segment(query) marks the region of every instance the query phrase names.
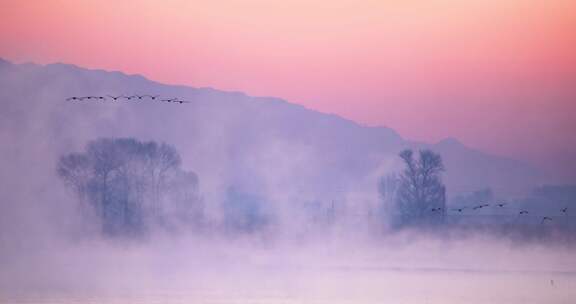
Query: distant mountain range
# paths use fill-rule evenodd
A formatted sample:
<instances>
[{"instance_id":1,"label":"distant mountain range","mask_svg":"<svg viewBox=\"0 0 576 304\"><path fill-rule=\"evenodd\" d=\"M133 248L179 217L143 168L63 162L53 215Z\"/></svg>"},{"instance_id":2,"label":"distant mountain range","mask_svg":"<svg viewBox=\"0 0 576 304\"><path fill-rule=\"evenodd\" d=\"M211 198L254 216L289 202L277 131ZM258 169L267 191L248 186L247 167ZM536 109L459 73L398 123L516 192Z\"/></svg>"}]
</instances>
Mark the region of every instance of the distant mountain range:
<instances>
[{"instance_id":1,"label":"distant mountain range","mask_svg":"<svg viewBox=\"0 0 576 304\"><path fill-rule=\"evenodd\" d=\"M547 181L540 171L520 161L487 154L468 148L455 139L446 139L435 144L420 143L404 139L392 129L385 127L367 127L341 117L319 112L276 98L248 96L239 92L227 92L214 89L160 84L137 75L127 75L123 73L88 69L66 64L14 64L0 59L0 139L3 143L3 166L22 163L30 166L21 172L42 172L48 176L59 154L81 150L86 142L98 137L134 137L144 140L164 141L177 147L183 158L185 167L199 173L202 189L210 196L215 195L231 185L272 197L287 199L301 195L312 198L356 194L377 199L376 183L379 177L399 167L398 151L405 148L431 149L442 154L447 170L444 176L450 195L491 187L497 194L514 195ZM69 96L150 94L187 100L191 103L181 104L146 101L65 101Z\"/></svg>"}]
</instances>

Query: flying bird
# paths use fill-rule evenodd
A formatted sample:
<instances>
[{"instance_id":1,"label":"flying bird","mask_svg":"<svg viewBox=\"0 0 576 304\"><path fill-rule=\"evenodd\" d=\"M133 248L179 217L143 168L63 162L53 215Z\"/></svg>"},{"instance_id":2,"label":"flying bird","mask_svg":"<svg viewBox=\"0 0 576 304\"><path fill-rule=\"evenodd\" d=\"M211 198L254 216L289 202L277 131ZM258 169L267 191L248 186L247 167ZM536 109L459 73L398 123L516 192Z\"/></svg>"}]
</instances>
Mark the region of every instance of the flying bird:
<instances>
[{"instance_id":1,"label":"flying bird","mask_svg":"<svg viewBox=\"0 0 576 304\"><path fill-rule=\"evenodd\" d=\"M160 96L158 95L151 95L146 94L142 95L136 95L136 97L140 100L144 99L145 98L149 98L153 100L154 100Z\"/></svg>"},{"instance_id":2,"label":"flying bird","mask_svg":"<svg viewBox=\"0 0 576 304\"><path fill-rule=\"evenodd\" d=\"M567 209L569 208L566 207L564 208L562 208L561 211L563 213L567 213Z\"/></svg>"},{"instance_id":3,"label":"flying bird","mask_svg":"<svg viewBox=\"0 0 576 304\"><path fill-rule=\"evenodd\" d=\"M462 212L465 208L465 207L461 208L455 208L451 210L453 210L458 212Z\"/></svg>"},{"instance_id":4,"label":"flying bird","mask_svg":"<svg viewBox=\"0 0 576 304\"><path fill-rule=\"evenodd\" d=\"M432 212L439 211L443 210L444 209L440 207L436 208L432 208L431 210Z\"/></svg>"},{"instance_id":5,"label":"flying bird","mask_svg":"<svg viewBox=\"0 0 576 304\"><path fill-rule=\"evenodd\" d=\"M85 96L81 97L77 97L78 100L90 99L92 97L88 96Z\"/></svg>"},{"instance_id":6,"label":"flying bird","mask_svg":"<svg viewBox=\"0 0 576 304\"><path fill-rule=\"evenodd\" d=\"M122 96L116 96L106 95L116 101L117 100L120 98L122 98Z\"/></svg>"},{"instance_id":7,"label":"flying bird","mask_svg":"<svg viewBox=\"0 0 576 304\"><path fill-rule=\"evenodd\" d=\"M501 203L497 204L498 207L502 207L507 204L505 203Z\"/></svg>"},{"instance_id":8,"label":"flying bird","mask_svg":"<svg viewBox=\"0 0 576 304\"><path fill-rule=\"evenodd\" d=\"M105 98L101 96L88 96L85 98L89 99L93 99L104 100Z\"/></svg>"},{"instance_id":9,"label":"flying bird","mask_svg":"<svg viewBox=\"0 0 576 304\"><path fill-rule=\"evenodd\" d=\"M523 210L518 213L521 215L530 213L528 211L524 210Z\"/></svg>"},{"instance_id":10,"label":"flying bird","mask_svg":"<svg viewBox=\"0 0 576 304\"><path fill-rule=\"evenodd\" d=\"M552 218L546 216L545 215L542 219L541 223L543 224L546 220L552 221Z\"/></svg>"}]
</instances>

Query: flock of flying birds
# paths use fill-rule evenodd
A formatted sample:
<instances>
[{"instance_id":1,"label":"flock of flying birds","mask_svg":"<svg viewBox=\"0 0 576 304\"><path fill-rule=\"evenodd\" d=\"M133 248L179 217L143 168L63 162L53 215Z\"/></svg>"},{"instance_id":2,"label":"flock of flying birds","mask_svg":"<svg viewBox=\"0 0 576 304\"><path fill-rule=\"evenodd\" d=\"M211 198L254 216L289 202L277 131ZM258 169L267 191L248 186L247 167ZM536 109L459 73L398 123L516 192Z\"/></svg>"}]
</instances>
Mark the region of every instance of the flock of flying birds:
<instances>
[{"instance_id":1,"label":"flock of flying birds","mask_svg":"<svg viewBox=\"0 0 576 304\"><path fill-rule=\"evenodd\" d=\"M124 95L114 96L110 95L102 96L76 96L70 97L65 100L70 101L75 101L75 102L88 100L101 101L111 100L112 101L137 101L135 102L144 101L152 101L173 103L177 103L181 104L185 103L189 103L189 101L182 100L177 98L162 98L158 95L149 95Z\"/></svg>"},{"instance_id":2,"label":"flock of flying birds","mask_svg":"<svg viewBox=\"0 0 576 304\"><path fill-rule=\"evenodd\" d=\"M491 206L491 204L482 204L472 207L467 207L451 208L450 210L460 213L467 209L476 210L483 209ZM553 218L549 216L543 216L541 220L542 225L544 222L548 221L553 221ZM506 203L497 203L492 205L499 208L504 208L504 206L508 204ZM565 208L560 209L561 214L563 215L567 215L568 207L563 207ZM525 210L520 210L518 214L520 216L529 214L529 211ZM431 211L434 212L442 211L443 210L442 206L437 208L432 208Z\"/></svg>"}]
</instances>

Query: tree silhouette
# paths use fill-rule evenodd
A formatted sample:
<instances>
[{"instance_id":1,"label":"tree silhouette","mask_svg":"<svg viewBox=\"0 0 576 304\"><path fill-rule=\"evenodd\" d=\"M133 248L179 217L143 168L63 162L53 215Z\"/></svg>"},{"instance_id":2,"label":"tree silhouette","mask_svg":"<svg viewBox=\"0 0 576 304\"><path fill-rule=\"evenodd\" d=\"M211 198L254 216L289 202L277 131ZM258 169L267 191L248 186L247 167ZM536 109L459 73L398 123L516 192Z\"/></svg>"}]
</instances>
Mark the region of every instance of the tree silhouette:
<instances>
[{"instance_id":1,"label":"tree silhouette","mask_svg":"<svg viewBox=\"0 0 576 304\"><path fill-rule=\"evenodd\" d=\"M172 226L198 220L201 209L198 193L198 177L192 172L186 172L180 168L181 160L174 147L153 142L141 142L132 138L121 138L117 139L101 138L88 143L84 153L70 153L59 158L57 166L57 173L68 186L77 194L85 215L96 216L105 235L142 235L154 224Z\"/></svg>"},{"instance_id":2,"label":"tree silhouette","mask_svg":"<svg viewBox=\"0 0 576 304\"><path fill-rule=\"evenodd\" d=\"M412 150L404 150L399 155L404 162L405 168L398 177L398 183L395 200L399 212L401 216L402 223L407 224L430 224L440 222L446 214L446 208L445 187L442 182L440 175L444 170L441 156L429 150L423 150L419 151L419 156L416 160Z\"/></svg>"}]
</instances>

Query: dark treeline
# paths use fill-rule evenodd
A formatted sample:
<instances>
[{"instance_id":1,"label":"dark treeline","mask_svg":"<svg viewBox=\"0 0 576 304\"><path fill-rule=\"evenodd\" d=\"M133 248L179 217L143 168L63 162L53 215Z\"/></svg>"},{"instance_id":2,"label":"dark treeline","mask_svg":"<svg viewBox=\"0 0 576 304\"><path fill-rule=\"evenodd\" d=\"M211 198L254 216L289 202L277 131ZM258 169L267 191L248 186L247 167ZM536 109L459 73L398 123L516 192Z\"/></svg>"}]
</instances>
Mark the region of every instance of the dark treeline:
<instances>
[{"instance_id":1,"label":"dark treeline","mask_svg":"<svg viewBox=\"0 0 576 304\"><path fill-rule=\"evenodd\" d=\"M83 152L66 154L58 160L57 173L76 195L84 216L96 220L104 236L144 237L152 228L161 228L173 231L184 229L190 230L206 228L232 233L253 233L266 231L271 227L277 227L283 214L275 214L274 204L261 194L250 193L232 185L225 188L221 202L217 204L221 215L210 219L205 215L203 202L200 198L199 177L193 172L182 170L180 156L174 147L163 143L142 142L132 138L103 138L89 142ZM317 231L333 226L345 217L360 216L363 222L379 227L386 226L392 231L406 228L430 231L494 231L498 233L525 237L544 236L552 232L570 232L576 230L572 222L572 202L576 197L576 186L546 186L539 188L525 198L510 200L498 199L490 189L482 189L470 193L457 195L447 202L446 189L441 177L445 170L441 155L429 150L417 151L405 150L398 154L404 169L381 178L379 185L380 200L378 206L347 210L344 201L332 199L324 201L302 199L302 202L292 202L290 208L296 209L302 222L294 222L289 216L288 223L306 230L304 226ZM366 212L353 213L359 210Z\"/></svg>"}]
</instances>

